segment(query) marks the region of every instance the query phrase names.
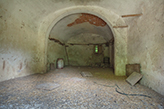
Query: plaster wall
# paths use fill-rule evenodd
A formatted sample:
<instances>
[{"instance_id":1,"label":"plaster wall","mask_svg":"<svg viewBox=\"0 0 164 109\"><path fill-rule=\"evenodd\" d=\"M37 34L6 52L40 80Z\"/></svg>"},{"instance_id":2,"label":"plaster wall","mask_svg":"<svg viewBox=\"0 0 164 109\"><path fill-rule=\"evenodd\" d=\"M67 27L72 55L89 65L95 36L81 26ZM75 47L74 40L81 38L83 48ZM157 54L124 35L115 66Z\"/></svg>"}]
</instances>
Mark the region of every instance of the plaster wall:
<instances>
[{"instance_id":1,"label":"plaster wall","mask_svg":"<svg viewBox=\"0 0 164 109\"><path fill-rule=\"evenodd\" d=\"M69 65L76 66L93 66L97 63L98 64L104 63L103 62L104 53L98 54L94 54L94 46L92 45L87 46L89 45L74 45L76 46L71 46L67 48L68 52L69 60ZM104 50L104 45L103 48Z\"/></svg>"},{"instance_id":2,"label":"plaster wall","mask_svg":"<svg viewBox=\"0 0 164 109\"><path fill-rule=\"evenodd\" d=\"M146 86L147 86L164 95L164 46L164 1L162 0L154 1L156 0L147 0L149 1L144 1L140 7L142 10L143 15L139 17L129 18L125 18L125 20L130 27L129 26L128 35L129 33L128 40L128 63L132 64L137 63L141 64L141 71L143 75L143 77L140 83Z\"/></svg>"},{"instance_id":3,"label":"plaster wall","mask_svg":"<svg viewBox=\"0 0 164 109\"><path fill-rule=\"evenodd\" d=\"M94 66L96 63L99 64L103 63L103 60L104 56L108 56L109 58L108 47L106 48L105 44L103 44L102 47L102 52L99 54L95 54L94 51L94 45L69 45L67 48L69 60L69 65L78 66ZM106 43L106 41L103 36L100 36L95 34L91 34L87 33L88 34L81 34L77 36L71 37L68 41L68 43L86 44L91 44L89 43L96 44ZM111 36L109 37L112 37L112 33Z\"/></svg>"},{"instance_id":4,"label":"plaster wall","mask_svg":"<svg viewBox=\"0 0 164 109\"><path fill-rule=\"evenodd\" d=\"M32 19L27 17L29 16L25 14L16 4L18 3L15 1L10 1L1 0L0 3L0 81L8 80L9 79L14 79L12 78L23 76L41 72L39 65L38 67L39 59L36 55L38 51L39 52L36 45L38 37L37 36L37 31L38 27L37 23L32 23Z\"/></svg>"},{"instance_id":5,"label":"plaster wall","mask_svg":"<svg viewBox=\"0 0 164 109\"><path fill-rule=\"evenodd\" d=\"M47 59L48 60L47 63L49 65L47 65L49 69L50 65L49 67L50 63L54 63L55 67L54 65L55 69L57 65L56 65L58 57L59 58L63 58L63 59L66 63L66 57L65 46L60 45L60 44L54 42L54 41L50 41L49 39L48 44Z\"/></svg>"}]
</instances>

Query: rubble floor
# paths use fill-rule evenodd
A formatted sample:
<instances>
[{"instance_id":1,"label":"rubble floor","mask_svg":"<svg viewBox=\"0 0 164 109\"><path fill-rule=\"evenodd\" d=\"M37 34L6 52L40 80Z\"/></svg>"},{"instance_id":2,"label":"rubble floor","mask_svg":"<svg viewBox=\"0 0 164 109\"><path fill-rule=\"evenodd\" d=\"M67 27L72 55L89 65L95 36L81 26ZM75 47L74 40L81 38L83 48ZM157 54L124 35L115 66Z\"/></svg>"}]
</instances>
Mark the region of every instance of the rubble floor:
<instances>
[{"instance_id":1,"label":"rubble floor","mask_svg":"<svg viewBox=\"0 0 164 109\"><path fill-rule=\"evenodd\" d=\"M164 97L151 89L141 85L139 83L134 86L132 86L125 81L126 77L120 77L114 76L112 69L108 68L102 68L80 67L66 67L63 69L56 69L48 73L42 74L36 74L24 77L14 79L2 82L0 82L0 109L131 109L129 108L136 109L164 109ZM41 84L45 84L48 83L53 83L61 85L53 90L38 89L37 86ZM81 74L82 71L90 72L94 76L88 77L82 77Z\"/></svg>"}]
</instances>

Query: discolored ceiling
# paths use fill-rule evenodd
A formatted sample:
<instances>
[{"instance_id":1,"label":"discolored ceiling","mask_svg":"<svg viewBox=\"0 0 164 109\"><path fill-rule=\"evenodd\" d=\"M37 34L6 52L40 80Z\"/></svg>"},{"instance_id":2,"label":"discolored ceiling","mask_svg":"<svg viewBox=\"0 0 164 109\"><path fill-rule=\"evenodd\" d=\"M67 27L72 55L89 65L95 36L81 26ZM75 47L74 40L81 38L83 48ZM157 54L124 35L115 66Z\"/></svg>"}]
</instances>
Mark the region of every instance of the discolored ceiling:
<instances>
[{"instance_id":1,"label":"discolored ceiling","mask_svg":"<svg viewBox=\"0 0 164 109\"><path fill-rule=\"evenodd\" d=\"M94 15L84 13L80 13L78 14L74 14L67 16L59 21L52 29L50 33L50 37L58 40L63 43L67 43L74 38L74 39L78 39L81 41L77 41L78 43L83 42L85 41L81 40L80 40L82 36L85 40L85 37L93 37L94 41L90 40L86 40L85 42L87 43L91 42L94 43L98 43L98 41L96 41L96 37L102 38L104 41L101 43L106 42L108 42L113 36L112 32L110 28L105 21L104 21L100 18Z\"/></svg>"}]
</instances>

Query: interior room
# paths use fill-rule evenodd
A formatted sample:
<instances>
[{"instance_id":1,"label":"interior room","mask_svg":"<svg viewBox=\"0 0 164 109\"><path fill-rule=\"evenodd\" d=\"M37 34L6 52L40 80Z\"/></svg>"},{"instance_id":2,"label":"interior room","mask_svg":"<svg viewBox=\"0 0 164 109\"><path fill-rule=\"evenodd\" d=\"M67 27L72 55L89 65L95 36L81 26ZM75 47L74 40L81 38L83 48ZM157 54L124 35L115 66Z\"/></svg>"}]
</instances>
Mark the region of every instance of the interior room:
<instances>
[{"instance_id":1,"label":"interior room","mask_svg":"<svg viewBox=\"0 0 164 109\"><path fill-rule=\"evenodd\" d=\"M0 3L0 108L5 109L13 108L22 109L41 108L69 109L77 108L84 109L104 109L137 108L141 109L146 108L151 108L164 109L164 56L163 58L164 50L164 0L140 0L134 1L128 0L124 1L116 0L115 1L109 0L32 0L25 1L19 0L1 0Z\"/></svg>"}]
</instances>

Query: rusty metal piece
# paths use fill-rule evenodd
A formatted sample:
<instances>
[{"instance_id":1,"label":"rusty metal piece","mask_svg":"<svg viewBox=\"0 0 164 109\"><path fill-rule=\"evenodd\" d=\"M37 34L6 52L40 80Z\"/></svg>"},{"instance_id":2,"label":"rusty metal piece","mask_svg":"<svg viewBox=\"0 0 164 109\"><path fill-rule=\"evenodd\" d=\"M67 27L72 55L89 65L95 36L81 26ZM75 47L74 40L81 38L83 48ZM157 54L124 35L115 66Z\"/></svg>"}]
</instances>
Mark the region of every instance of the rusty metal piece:
<instances>
[{"instance_id":1,"label":"rusty metal piece","mask_svg":"<svg viewBox=\"0 0 164 109\"><path fill-rule=\"evenodd\" d=\"M126 15L122 15L122 17L132 17L144 15L142 13L140 14L134 14Z\"/></svg>"}]
</instances>

